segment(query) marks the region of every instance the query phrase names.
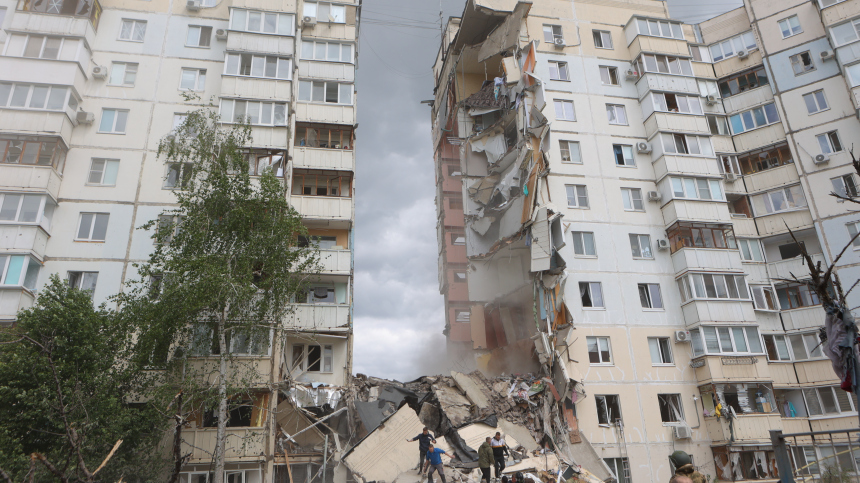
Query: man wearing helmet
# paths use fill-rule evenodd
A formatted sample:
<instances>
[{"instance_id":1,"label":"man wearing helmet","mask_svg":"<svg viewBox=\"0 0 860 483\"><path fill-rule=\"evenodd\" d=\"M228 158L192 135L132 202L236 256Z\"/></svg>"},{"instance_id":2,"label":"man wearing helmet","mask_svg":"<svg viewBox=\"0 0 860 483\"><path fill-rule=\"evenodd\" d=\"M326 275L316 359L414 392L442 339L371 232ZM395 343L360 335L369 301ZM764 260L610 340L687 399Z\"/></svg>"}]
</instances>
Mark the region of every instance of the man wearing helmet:
<instances>
[{"instance_id":1,"label":"man wearing helmet","mask_svg":"<svg viewBox=\"0 0 860 483\"><path fill-rule=\"evenodd\" d=\"M676 469L675 474L677 476L682 476L690 479L694 483L707 483L707 481L703 475L696 470L692 464L692 458L685 451L678 450L671 454L669 458Z\"/></svg>"}]
</instances>

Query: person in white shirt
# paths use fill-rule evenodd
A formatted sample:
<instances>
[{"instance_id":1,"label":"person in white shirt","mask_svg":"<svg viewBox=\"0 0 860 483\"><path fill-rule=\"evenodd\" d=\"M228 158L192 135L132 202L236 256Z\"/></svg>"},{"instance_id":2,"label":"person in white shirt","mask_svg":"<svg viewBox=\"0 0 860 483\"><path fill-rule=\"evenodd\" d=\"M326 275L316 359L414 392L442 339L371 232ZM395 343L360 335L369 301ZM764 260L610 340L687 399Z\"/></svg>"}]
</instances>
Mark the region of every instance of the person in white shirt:
<instances>
[{"instance_id":1,"label":"person in white shirt","mask_svg":"<svg viewBox=\"0 0 860 483\"><path fill-rule=\"evenodd\" d=\"M492 446L495 461L494 463L496 478L501 478L501 474L505 467L506 456L509 455L506 442L500 432L497 432L490 442L491 448Z\"/></svg>"}]
</instances>

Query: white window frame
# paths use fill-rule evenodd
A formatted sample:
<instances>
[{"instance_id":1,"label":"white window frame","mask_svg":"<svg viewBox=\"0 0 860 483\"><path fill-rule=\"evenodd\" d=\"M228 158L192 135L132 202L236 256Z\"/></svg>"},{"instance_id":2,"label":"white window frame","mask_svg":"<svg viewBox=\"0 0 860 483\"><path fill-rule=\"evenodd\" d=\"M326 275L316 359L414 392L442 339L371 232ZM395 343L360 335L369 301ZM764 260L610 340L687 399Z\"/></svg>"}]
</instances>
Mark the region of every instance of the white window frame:
<instances>
[{"instance_id":1,"label":"white window frame","mask_svg":"<svg viewBox=\"0 0 860 483\"><path fill-rule=\"evenodd\" d=\"M91 298L97 286L99 272L95 271L80 271L74 270L67 272L66 282L70 287L81 290L91 290ZM78 280L77 279L73 285L72 274L77 274ZM89 284L93 288L83 288ZM88 280L92 283L87 284L83 283Z\"/></svg>"},{"instance_id":2,"label":"white window frame","mask_svg":"<svg viewBox=\"0 0 860 483\"><path fill-rule=\"evenodd\" d=\"M725 201L723 190L720 180L703 178L691 178L669 177L673 199L683 199L713 201ZM704 195L707 189L707 196Z\"/></svg>"},{"instance_id":3,"label":"white window frame","mask_svg":"<svg viewBox=\"0 0 860 483\"><path fill-rule=\"evenodd\" d=\"M88 172L86 186L116 187L116 182L120 160L111 158L91 158L91 164ZM96 170L96 164L100 162L101 166L100 170ZM98 176L98 181L93 181L94 174ZM109 181L111 177L113 181ZM105 182L107 178L108 182Z\"/></svg>"},{"instance_id":4,"label":"white window frame","mask_svg":"<svg viewBox=\"0 0 860 483\"><path fill-rule=\"evenodd\" d=\"M570 80L569 64L565 61L548 61L549 75L550 80L555 81L562 81L569 82Z\"/></svg>"},{"instance_id":5,"label":"white window frame","mask_svg":"<svg viewBox=\"0 0 860 483\"><path fill-rule=\"evenodd\" d=\"M610 469L612 476L614 476L618 483L631 483L629 461L627 457L616 457L612 458L602 458L604 462Z\"/></svg>"},{"instance_id":6,"label":"white window frame","mask_svg":"<svg viewBox=\"0 0 860 483\"><path fill-rule=\"evenodd\" d=\"M213 26L199 25L188 25L188 29L186 33L185 46L191 48L200 48L207 49L211 48L213 30ZM196 28L196 44L190 42L192 39L192 31ZM205 38L206 46L201 44ZM208 31L208 35L203 35L207 33Z\"/></svg>"},{"instance_id":7,"label":"white window frame","mask_svg":"<svg viewBox=\"0 0 860 483\"><path fill-rule=\"evenodd\" d=\"M547 24L543 24L544 42L554 44L556 40L560 39L564 42L563 30L561 25Z\"/></svg>"},{"instance_id":8,"label":"white window frame","mask_svg":"<svg viewBox=\"0 0 860 483\"><path fill-rule=\"evenodd\" d=\"M792 362L792 357L791 350L789 346L787 338L784 334L763 334L762 338L765 345L765 351L768 362ZM767 341L769 337L772 341L776 353L777 359L772 359L767 351Z\"/></svg>"},{"instance_id":9,"label":"white window frame","mask_svg":"<svg viewBox=\"0 0 860 483\"><path fill-rule=\"evenodd\" d=\"M578 141L564 140L559 140L559 147L561 155L561 163L578 164L583 164L580 147L580 143ZM564 156L566 152L568 156Z\"/></svg>"},{"instance_id":10,"label":"white window frame","mask_svg":"<svg viewBox=\"0 0 860 483\"><path fill-rule=\"evenodd\" d=\"M728 123L728 119L726 115L707 114L706 118L711 134L718 136L729 136L731 133Z\"/></svg>"},{"instance_id":11,"label":"white window frame","mask_svg":"<svg viewBox=\"0 0 860 483\"><path fill-rule=\"evenodd\" d=\"M803 32L802 26L800 24L798 16L796 14L780 20L779 19L778 23L783 39L791 37L799 34ZM797 24L792 26L792 19Z\"/></svg>"},{"instance_id":12,"label":"white window frame","mask_svg":"<svg viewBox=\"0 0 860 483\"><path fill-rule=\"evenodd\" d=\"M629 125L629 120L627 116L626 110L626 106L622 104L614 104L606 103L607 118L609 125L621 125L625 126Z\"/></svg>"},{"instance_id":13,"label":"white window frame","mask_svg":"<svg viewBox=\"0 0 860 483\"><path fill-rule=\"evenodd\" d=\"M660 285L659 283L640 283L636 285L640 299L640 304L644 310L659 311L665 310L665 306Z\"/></svg>"},{"instance_id":14,"label":"white window frame","mask_svg":"<svg viewBox=\"0 0 860 483\"><path fill-rule=\"evenodd\" d=\"M692 57L692 61L708 63L712 63L711 55L710 51L707 46L703 45L689 45L689 50Z\"/></svg>"},{"instance_id":15,"label":"white window frame","mask_svg":"<svg viewBox=\"0 0 860 483\"><path fill-rule=\"evenodd\" d=\"M614 365L614 359L612 354L611 341L609 336L586 336L587 352L589 355L589 361L590 365ZM593 345L597 348L596 355L597 353L598 362L591 362L591 347ZM602 352L606 352L608 358L604 361Z\"/></svg>"},{"instance_id":16,"label":"white window frame","mask_svg":"<svg viewBox=\"0 0 860 483\"><path fill-rule=\"evenodd\" d=\"M624 208L624 211L644 212L645 211L641 188L621 188L622 200Z\"/></svg>"},{"instance_id":17,"label":"white window frame","mask_svg":"<svg viewBox=\"0 0 860 483\"><path fill-rule=\"evenodd\" d=\"M136 80L136 75L138 71L139 63L119 62L114 61L111 66L111 70L108 79L107 85L123 87L134 87ZM115 76L120 78L121 82L116 83L114 78ZM121 72L116 71L121 67Z\"/></svg>"},{"instance_id":18,"label":"white window frame","mask_svg":"<svg viewBox=\"0 0 860 483\"><path fill-rule=\"evenodd\" d=\"M252 9L236 8L230 8L230 16L229 29L237 31L250 32L268 35L293 36L295 33L295 16L290 14L271 12L266 12ZM265 31L266 22L265 17L271 15L277 16L275 23L275 32ZM252 14L259 15L259 30L254 30L250 29ZM288 22L289 27L288 32L282 32L282 18L284 22Z\"/></svg>"},{"instance_id":19,"label":"white window frame","mask_svg":"<svg viewBox=\"0 0 860 483\"><path fill-rule=\"evenodd\" d=\"M664 112L689 114L698 115L703 115L704 113L699 97L672 93L652 92L652 96L653 106L655 111ZM677 111L668 109L668 100L667 96L673 96L675 99L675 103L678 107Z\"/></svg>"},{"instance_id":20,"label":"white window frame","mask_svg":"<svg viewBox=\"0 0 860 483\"><path fill-rule=\"evenodd\" d=\"M860 39L860 18L857 18L830 28L830 36L835 47L839 47L845 45L855 42ZM841 37L839 34L842 29L850 29L851 38L845 35L848 31L843 31Z\"/></svg>"},{"instance_id":21,"label":"white window frame","mask_svg":"<svg viewBox=\"0 0 860 483\"><path fill-rule=\"evenodd\" d=\"M755 216L761 216L803 209L807 209L808 203L802 188L800 184L772 190L752 196L750 205ZM766 212L759 213L755 207L760 196ZM778 201L786 207L784 209L776 210L774 201ZM800 200L794 198L796 194L800 194L802 198L802 204L798 204ZM791 197L793 206L789 206L788 201ZM796 192L792 193L791 188L799 188ZM781 200L774 197L781 193Z\"/></svg>"},{"instance_id":22,"label":"white window frame","mask_svg":"<svg viewBox=\"0 0 860 483\"><path fill-rule=\"evenodd\" d=\"M245 113L243 117L248 118L248 105L252 103L260 105L260 114L258 122L250 124L260 126L271 126L275 127L287 125L287 104L279 102L269 102L256 100L242 99L222 98L219 112L221 116L221 123L228 124L237 123L234 116L235 108L237 102L244 102ZM265 106L271 106L271 123L262 123L263 114L263 110L269 108ZM284 123L276 123L276 113L282 110ZM229 111L229 116L224 115ZM225 109L228 105L230 109Z\"/></svg>"},{"instance_id":23,"label":"white window frame","mask_svg":"<svg viewBox=\"0 0 860 483\"><path fill-rule=\"evenodd\" d=\"M628 236L630 243L632 259L654 259L653 252L650 241L650 235L646 234L629 233ZM636 254L638 250L639 255Z\"/></svg>"},{"instance_id":24,"label":"white window frame","mask_svg":"<svg viewBox=\"0 0 860 483\"><path fill-rule=\"evenodd\" d=\"M748 52L758 49L756 40L752 30L751 30L730 38L708 46L714 63L734 57L737 55L738 50L744 50Z\"/></svg>"},{"instance_id":25,"label":"white window frame","mask_svg":"<svg viewBox=\"0 0 860 483\"><path fill-rule=\"evenodd\" d=\"M693 76L692 65L690 59L686 58L656 54L643 54L636 62L637 66L641 66L644 72L667 74L686 76Z\"/></svg>"},{"instance_id":26,"label":"white window frame","mask_svg":"<svg viewBox=\"0 0 860 483\"><path fill-rule=\"evenodd\" d=\"M301 58L307 60L321 61L324 62L354 63L354 45L349 43L337 42L332 42L309 40L303 40L302 45ZM338 46L339 52L339 60L332 60L328 58L328 52L332 45ZM348 59L344 61L344 47L349 47ZM312 55L307 57L305 49L309 45ZM320 50L325 54L322 58L316 57Z\"/></svg>"},{"instance_id":27,"label":"white window frame","mask_svg":"<svg viewBox=\"0 0 860 483\"><path fill-rule=\"evenodd\" d=\"M708 325L693 329L697 332L695 336L702 337L704 353L711 355L766 355L766 351L763 340L757 326L741 325L743 326L712 326ZM708 348L707 339L704 338L704 332L713 328L718 351L713 351ZM755 337L758 337L758 345L762 351L753 351L750 342L752 339L751 331L753 331ZM737 337L739 333L744 337L743 343L748 350L740 352ZM723 345L726 341L731 345L731 351L725 351ZM728 341L723 339L726 330L729 336Z\"/></svg>"},{"instance_id":28,"label":"white window frame","mask_svg":"<svg viewBox=\"0 0 860 483\"><path fill-rule=\"evenodd\" d=\"M846 227L848 231L851 240L853 238L853 243L854 250L860 250L860 237L854 238L857 234L860 229L860 221L846 223Z\"/></svg>"},{"instance_id":29,"label":"white window frame","mask_svg":"<svg viewBox=\"0 0 860 483\"><path fill-rule=\"evenodd\" d=\"M584 294L582 290L586 287L588 298L592 301L590 306L583 305L583 310L605 310L605 300L602 289L602 282L584 281L579 282L580 300ZM599 300L595 300L595 294L599 295Z\"/></svg>"},{"instance_id":30,"label":"white window frame","mask_svg":"<svg viewBox=\"0 0 860 483\"><path fill-rule=\"evenodd\" d=\"M857 197L860 193L860 188L853 173L847 173L847 174L832 178L831 181L835 193L845 197ZM840 199L838 202L845 201Z\"/></svg>"},{"instance_id":31,"label":"white window frame","mask_svg":"<svg viewBox=\"0 0 860 483\"><path fill-rule=\"evenodd\" d=\"M324 104L349 105L353 105L354 89L354 84L350 83L317 80L311 81L299 80L299 92L298 101ZM338 102L330 102L325 99L329 84L338 84ZM323 84L323 100L314 99L314 84ZM344 87L349 87L348 91L349 100L342 99L344 92ZM306 96L304 90L310 96Z\"/></svg>"},{"instance_id":32,"label":"white window frame","mask_svg":"<svg viewBox=\"0 0 860 483\"><path fill-rule=\"evenodd\" d=\"M21 56L27 58L35 58L53 60L57 60L63 48L63 44L65 43L65 38L56 36L30 34L25 36L24 48ZM49 39L59 39L60 41L59 45L56 49L56 56L53 57L45 55L47 44ZM32 40L36 39L40 37L39 53L35 56L27 56L27 48Z\"/></svg>"},{"instance_id":33,"label":"white window frame","mask_svg":"<svg viewBox=\"0 0 860 483\"><path fill-rule=\"evenodd\" d=\"M124 135L128 126L129 109L103 108L102 111L102 116L100 120L98 133L100 133ZM107 112L113 112L113 119L111 123L110 130L102 130L103 125L105 118ZM118 122L121 117L123 118L122 125L122 130L117 130ZM119 114L124 113L123 116Z\"/></svg>"},{"instance_id":34,"label":"white window frame","mask_svg":"<svg viewBox=\"0 0 860 483\"><path fill-rule=\"evenodd\" d=\"M838 134L838 130L834 130L816 136L819 146L824 154L832 154L841 152L844 150L844 146ZM836 146L834 143L834 139L840 145Z\"/></svg>"},{"instance_id":35,"label":"white window frame","mask_svg":"<svg viewBox=\"0 0 860 483\"><path fill-rule=\"evenodd\" d=\"M592 35L593 39L595 48L599 49L614 50L612 36L610 31L596 29L592 29Z\"/></svg>"},{"instance_id":36,"label":"white window frame","mask_svg":"<svg viewBox=\"0 0 860 483\"><path fill-rule=\"evenodd\" d=\"M618 67L614 66L608 66L602 65L598 67L602 85L613 86L620 86L619 78L618 73Z\"/></svg>"},{"instance_id":37,"label":"white window frame","mask_svg":"<svg viewBox=\"0 0 860 483\"><path fill-rule=\"evenodd\" d=\"M736 238L736 241L741 258L743 262L765 262L764 253L762 249L760 241L758 239Z\"/></svg>"},{"instance_id":38,"label":"white window frame","mask_svg":"<svg viewBox=\"0 0 860 483\"><path fill-rule=\"evenodd\" d=\"M556 120L560 120L576 122L576 116L574 102L573 100L561 99L554 99L553 101L555 113ZM572 117L566 117L569 113ZM560 112L563 117L559 117Z\"/></svg>"},{"instance_id":39,"label":"white window frame","mask_svg":"<svg viewBox=\"0 0 860 483\"><path fill-rule=\"evenodd\" d=\"M828 357L824 354L823 349L825 344L821 342L818 336L818 332L806 332L802 333L793 333L785 335L785 339L791 353L791 357L793 361L812 361L825 359ZM801 350L803 354L798 354Z\"/></svg>"},{"instance_id":40,"label":"white window frame","mask_svg":"<svg viewBox=\"0 0 860 483\"><path fill-rule=\"evenodd\" d=\"M729 123L733 136L744 133L780 122L780 117L777 109L775 103L768 103L749 110L734 114L729 117ZM735 119L739 119L743 130L738 131ZM758 117L759 113L765 123L760 123Z\"/></svg>"},{"instance_id":41,"label":"white window frame","mask_svg":"<svg viewBox=\"0 0 860 483\"><path fill-rule=\"evenodd\" d=\"M699 272L687 273L678 279L679 288L684 303L695 300L738 301L750 301L750 294L744 275L738 274ZM710 285L714 290L714 296L709 296L708 291ZM737 295L732 297L732 292Z\"/></svg>"},{"instance_id":42,"label":"white window frame","mask_svg":"<svg viewBox=\"0 0 860 483\"><path fill-rule=\"evenodd\" d=\"M568 208L587 209L589 208L588 194L586 185L565 185L568 204ZM575 204L571 204L571 200L575 202Z\"/></svg>"},{"instance_id":43,"label":"white window frame","mask_svg":"<svg viewBox=\"0 0 860 483\"><path fill-rule=\"evenodd\" d=\"M325 23L346 24L346 6L327 2L304 2L303 16L310 16L316 18L318 22ZM320 19L320 5L325 5L330 9L336 7L342 10L342 22L339 17L331 16L325 19Z\"/></svg>"},{"instance_id":44,"label":"white window frame","mask_svg":"<svg viewBox=\"0 0 860 483\"><path fill-rule=\"evenodd\" d=\"M572 241L572 245L574 252L574 256L577 258L597 258L595 238L593 232L575 231L571 231Z\"/></svg>"},{"instance_id":45,"label":"white window frame","mask_svg":"<svg viewBox=\"0 0 860 483\"><path fill-rule=\"evenodd\" d=\"M71 101L75 100L74 105L76 109L78 104L77 100L71 93L71 88L64 86L54 86L34 84L12 83L0 82L0 108L48 111L65 111L72 108ZM44 90L44 100L43 107L35 106L30 106L35 100L36 89ZM26 94L22 105L12 105L16 92L26 89ZM62 102L60 107L54 108L49 105L53 97L55 101L60 97L54 94L62 91ZM8 90L4 96L3 86L8 86Z\"/></svg>"},{"instance_id":46,"label":"white window frame","mask_svg":"<svg viewBox=\"0 0 860 483\"><path fill-rule=\"evenodd\" d=\"M15 214L11 220L0 220L0 227L4 224L14 224L18 225L23 224L40 224L47 205L47 201L45 196L32 193L27 193L17 192L13 193L9 192L0 192L0 212L2 212L2 208L6 208L6 203L12 197L18 197L16 202L13 201L15 209ZM36 216L34 220L30 221L26 221L21 219L26 199L33 200L38 199L39 201L36 211Z\"/></svg>"},{"instance_id":47,"label":"white window frame","mask_svg":"<svg viewBox=\"0 0 860 483\"><path fill-rule=\"evenodd\" d=\"M206 73L207 69L191 68L181 68L179 90L184 91L192 91L201 92L205 90ZM194 86L191 88L183 87L182 84L184 80L186 72L191 73L194 77Z\"/></svg>"},{"instance_id":48,"label":"white window frame","mask_svg":"<svg viewBox=\"0 0 860 483\"><path fill-rule=\"evenodd\" d=\"M792 67L795 76L802 75L817 70L814 59L810 51L805 51L793 55L789 57L789 61ZM809 60L808 67L803 61L804 55L805 53ZM797 70L799 66L800 70Z\"/></svg>"},{"instance_id":49,"label":"white window frame","mask_svg":"<svg viewBox=\"0 0 860 483\"><path fill-rule=\"evenodd\" d=\"M36 284L38 280L38 276L42 266L36 259L26 254L16 253L8 253L4 252L0 257L0 287L23 287L30 291L35 291ZM16 283L9 283L10 269L12 264L13 258L21 260L20 270L16 274ZM35 268L34 273L31 273L31 268Z\"/></svg>"},{"instance_id":50,"label":"white window frame","mask_svg":"<svg viewBox=\"0 0 860 483\"><path fill-rule=\"evenodd\" d=\"M618 167L636 167L635 159L632 145L620 144L613 144L613 157L615 161L615 165ZM619 165L619 159L618 154L616 151L616 147L620 147L621 159L622 163Z\"/></svg>"},{"instance_id":51,"label":"white window frame","mask_svg":"<svg viewBox=\"0 0 860 483\"><path fill-rule=\"evenodd\" d=\"M302 345L302 359L300 369L301 369L308 373L323 374L334 372L334 344L309 344L293 343L291 346L291 356L290 361L291 366L295 358L295 348ZM320 371L310 370L309 350L310 346L315 346L320 347ZM327 348L330 351L331 359L327 368L326 366L326 352Z\"/></svg>"},{"instance_id":52,"label":"white window frame","mask_svg":"<svg viewBox=\"0 0 860 483\"><path fill-rule=\"evenodd\" d=\"M652 19L636 18L637 33L641 35L647 36L685 40L681 24L678 23Z\"/></svg>"},{"instance_id":53,"label":"white window frame","mask_svg":"<svg viewBox=\"0 0 860 483\"><path fill-rule=\"evenodd\" d=\"M93 242L105 242L107 237L110 217L110 213L86 212L80 212L75 234L74 241ZM104 238L93 238L94 234L94 230L98 220L105 220L105 231ZM84 218L89 215L90 216L88 228L84 226ZM87 233L85 237L81 237L80 234L82 229L86 229Z\"/></svg>"},{"instance_id":54,"label":"white window frame","mask_svg":"<svg viewBox=\"0 0 860 483\"><path fill-rule=\"evenodd\" d=\"M702 136L677 133L672 133L660 132L660 138L663 145L664 153L691 156L697 156L714 157L713 147L709 136ZM684 151L680 150L678 144L679 138L676 137L681 137L683 141L683 146ZM699 153L692 152L694 146Z\"/></svg>"},{"instance_id":55,"label":"white window frame","mask_svg":"<svg viewBox=\"0 0 860 483\"><path fill-rule=\"evenodd\" d=\"M128 19L124 18L121 20L120 31L118 38L119 41L137 42L145 42L145 34L148 21L136 19ZM123 37L126 25L129 25L128 34L127 38ZM139 39L135 38L140 31Z\"/></svg>"},{"instance_id":56,"label":"white window frame","mask_svg":"<svg viewBox=\"0 0 860 483\"><path fill-rule=\"evenodd\" d=\"M292 74L293 68L292 59L288 57L281 57L274 55L269 55L246 53L236 53L226 52L225 57L223 75L233 76L285 80L292 80ZM242 73L242 56L251 57L251 66L247 75ZM269 59L274 59L275 71L275 76L266 75L266 70L267 64L272 61ZM255 65L259 65L262 70L262 75L254 75Z\"/></svg>"},{"instance_id":57,"label":"white window frame","mask_svg":"<svg viewBox=\"0 0 860 483\"><path fill-rule=\"evenodd\" d=\"M648 337L649 352L651 357L652 366L675 366L671 346L671 339L668 337ZM657 355L659 360L655 361L654 355ZM653 350L654 346L657 349L656 354Z\"/></svg>"},{"instance_id":58,"label":"white window frame","mask_svg":"<svg viewBox=\"0 0 860 483\"><path fill-rule=\"evenodd\" d=\"M187 170L191 170L193 166L192 163L165 163L165 172L163 189L180 190L186 189L190 179L190 174L187 174ZM177 172L175 180L171 185L170 176L173 171ZM178 170L174 168L178 166Z\"/></svg>"},{"instance_id":59,"label":"white window frame","mask_svg":"<svg viewBox=\"0 0 860 483\"><path fill-rule=\"evenodd\" d=\"M780 309L776 292L772 286L768 285L754 284L750 284L749 289L752 294L752 298L755 310L776 312ZM770 299L765 295L768 293L770 294ZM771 303L771 306L768 306L768 299Z\"/></svg>"},{"instance_id":60,"label":"white window frame","mask_svg":"<svg viewBox=\"0 0 860 483\"><path fill-rule=\"evenodd\" d=\"M848 415L856 413L854 397L851 393L847 393L837 386L821 386L813 387L801 388L809 417L812 419L818 417L830 417L844 415ZM837 412L825 412L821 393L827 390L838 408ZM847 411L842 409L842 403L839 402L839 395L843 396L843 401L847 400L850 406ZM814 402L811 406L810 402Z\"/></svg>"}]
</instances>

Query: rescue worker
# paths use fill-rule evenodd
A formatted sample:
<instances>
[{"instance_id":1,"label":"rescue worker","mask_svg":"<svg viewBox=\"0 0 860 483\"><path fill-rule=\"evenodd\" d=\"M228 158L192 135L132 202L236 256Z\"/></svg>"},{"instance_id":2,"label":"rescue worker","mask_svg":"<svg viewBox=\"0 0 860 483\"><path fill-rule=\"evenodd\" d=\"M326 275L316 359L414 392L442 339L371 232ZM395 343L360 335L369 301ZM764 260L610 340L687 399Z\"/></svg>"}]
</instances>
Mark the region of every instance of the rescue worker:
<instances>
[{"instance_id":1,"label":"rescue worker","mask_svg":"<svg viewBox=\"0 0 860 483\"><path fill-rule=\"evenodd\" d=\"M509 454L505 441L500 432L497 432L490 443L493 450L495 473L496 478L501 478L501 474L505 467L506 456Z\"/></svg>"},{"instance_id":2,"label":"rescue worker","mask_svg":"<svg viewBox=\"0 0 860 483\"><path fill-rule=\"evenodd\" d=\"M689 478L694 483L708 483L704 476L696 470L692 464L692 458L684 451L679 450L672 453L669 458L672 463L676 467L675 475ZM676 482L679 483L685 483L683 482Z\"/></svg>"},{"instance_id":3,"label":"rescue worker","mask_svg":"<svg viewBox=\"0 0 860 483\"><path fill-rule=\"evenodd\" d=\"M487 437L484 443L481 444L478 450L478 462L480 470L482 473L482 479L489 483L491 482L491 470L494 465L495 460L491 443L491 438Z\"/></svg>"},{"instance_id":4,"label":"rescue worker","mask_svg":"<svg viewBox=\"0 0 860 483\"><path fill-rule=\"evenodd\" d=\"M407 438L407 442L419 441L419 473L423 473L423 469L425 457L431 442L435 444L436 442L435 438L431 435L428 428L424 426L422 433L418 435L411 439Z\"/></svg>"}]
</instances>

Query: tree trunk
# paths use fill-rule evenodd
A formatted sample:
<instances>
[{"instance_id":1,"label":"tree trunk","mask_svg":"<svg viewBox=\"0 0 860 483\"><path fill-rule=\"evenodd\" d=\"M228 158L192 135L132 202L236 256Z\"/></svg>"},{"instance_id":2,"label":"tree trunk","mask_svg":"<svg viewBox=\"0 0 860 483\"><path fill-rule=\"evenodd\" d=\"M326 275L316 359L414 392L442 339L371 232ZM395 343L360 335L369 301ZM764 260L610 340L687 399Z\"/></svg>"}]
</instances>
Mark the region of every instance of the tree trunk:
<instances>
[{"instance_id":1,"label":"tree trunk","mask_svg":"<svg viewBox=\"0 0 860 483\"><path fill-rule=\"evenodd\" d=\"M227 418L227 408L228 404L227 395L227 350L225 328L226 308L224 312L219 320L217 333L220 353L219 362L218 396L219 402L215 454L215 473L213 479L213 483L224 483L225 455Z\"/></svg>"}]
</instances>

